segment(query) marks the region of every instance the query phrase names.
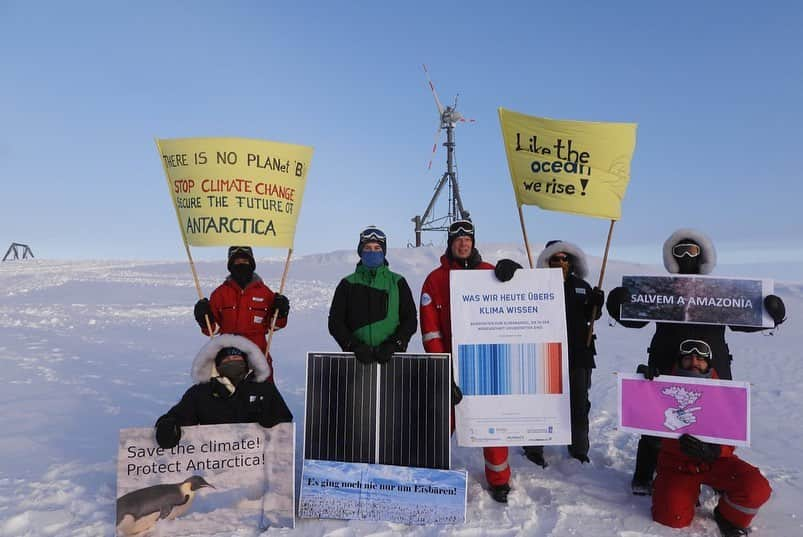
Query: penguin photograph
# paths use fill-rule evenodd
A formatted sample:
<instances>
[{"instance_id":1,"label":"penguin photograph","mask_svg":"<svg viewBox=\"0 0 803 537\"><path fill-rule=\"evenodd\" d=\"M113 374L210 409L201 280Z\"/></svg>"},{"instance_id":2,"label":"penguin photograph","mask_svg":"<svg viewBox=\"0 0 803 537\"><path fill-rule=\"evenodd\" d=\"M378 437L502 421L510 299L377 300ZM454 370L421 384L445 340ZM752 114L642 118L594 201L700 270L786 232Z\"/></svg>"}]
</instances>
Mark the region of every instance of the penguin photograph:
<instances>
[{"instance_id":1,"label":"penguin photograph","mask_svg":"<svg viewBox=\"0 0 803 537\"><path fill-rule=\"evenodd\" d=\"M159 484L135 490L117 498L117 535L121 537L128 537L141 535L154 528L157 522L163 519L172 520L186 513L191 507L197 491L206 487L215 488L202 477L195 475L179 483L171 484Z\"/></svg>"}]
</instances>

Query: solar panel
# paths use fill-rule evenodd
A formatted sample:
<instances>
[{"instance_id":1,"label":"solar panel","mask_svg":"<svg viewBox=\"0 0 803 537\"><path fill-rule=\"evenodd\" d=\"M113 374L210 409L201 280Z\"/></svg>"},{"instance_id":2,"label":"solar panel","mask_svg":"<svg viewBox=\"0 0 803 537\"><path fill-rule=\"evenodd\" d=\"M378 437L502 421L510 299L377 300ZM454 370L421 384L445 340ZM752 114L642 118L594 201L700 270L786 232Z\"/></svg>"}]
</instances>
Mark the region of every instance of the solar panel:
<instances>
[{"instance_id":1,"label":"solar panel","mask_svg":"<svg viewBox=\"0 0 803 537\"><path fill-rule=\"evenodd\" d=\"M308 353L307 369L305 458L345 462L360 462L441 469L448 469L450 464L449 438L450 434L450 360L448 354L395 354L391 361L381 366L375 364L365 365L359 362L349 353Z\"/></svg>"}]
</instances>

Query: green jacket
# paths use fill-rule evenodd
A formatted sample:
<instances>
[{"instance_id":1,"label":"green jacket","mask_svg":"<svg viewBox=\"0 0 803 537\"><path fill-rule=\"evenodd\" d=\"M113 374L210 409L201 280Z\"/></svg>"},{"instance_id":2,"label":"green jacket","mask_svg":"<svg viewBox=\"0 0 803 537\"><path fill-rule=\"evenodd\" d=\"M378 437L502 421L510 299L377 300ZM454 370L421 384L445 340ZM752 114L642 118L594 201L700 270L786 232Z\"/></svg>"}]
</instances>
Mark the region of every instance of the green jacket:
<instances>
[{"instance_id":1,"label":"green jacket","mask_svg":"<svg viewBox=\"0 0 803 537\"><path fill-rule=\"evenodd\" d=\"M417 329L416 307L408 284L402 276L391 271L386 264L374 269L367 268L360 262L357 266L355 272L341 280L336 289L329 312L329 331L344 351L350 352L358 342L374 347L389 339L397 342L400 349L405 350L410 339Z\"/></svg>"}]
</instances>

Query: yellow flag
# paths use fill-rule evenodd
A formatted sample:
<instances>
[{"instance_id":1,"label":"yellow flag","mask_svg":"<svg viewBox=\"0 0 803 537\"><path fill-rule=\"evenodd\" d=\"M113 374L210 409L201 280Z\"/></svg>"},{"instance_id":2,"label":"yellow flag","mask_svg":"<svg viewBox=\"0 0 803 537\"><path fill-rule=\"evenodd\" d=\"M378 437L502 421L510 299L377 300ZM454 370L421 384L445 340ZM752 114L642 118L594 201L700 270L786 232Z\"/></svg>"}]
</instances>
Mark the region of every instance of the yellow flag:
<instances>
[{"instance_id":1,"label":"yellow flag","mask_svg":"<svg viewBox=\"0 0 803 537\"><path fill-rule=\"evenodd\" d=\"M512 181L518 204L536 205L544 209L617 220L621 217L621 203L630 178L630 166L636 138L636 124L554 120L525 115L500 108L499 113L501 128Z\"/></svg>"},{"instance_id":2,"label":"yellow flag","mask_svg":"<svg viewBox=\"0 0 803 537\"><path fill-rule=\"evenodd\" d=\"M155 140L166 173L168 185L183 235L188 244L195 246L241 245L292 248L297 220L300 210L313 151L311 147L276 142L237 138L188 138Z\"/></svg>"}]
</instances>

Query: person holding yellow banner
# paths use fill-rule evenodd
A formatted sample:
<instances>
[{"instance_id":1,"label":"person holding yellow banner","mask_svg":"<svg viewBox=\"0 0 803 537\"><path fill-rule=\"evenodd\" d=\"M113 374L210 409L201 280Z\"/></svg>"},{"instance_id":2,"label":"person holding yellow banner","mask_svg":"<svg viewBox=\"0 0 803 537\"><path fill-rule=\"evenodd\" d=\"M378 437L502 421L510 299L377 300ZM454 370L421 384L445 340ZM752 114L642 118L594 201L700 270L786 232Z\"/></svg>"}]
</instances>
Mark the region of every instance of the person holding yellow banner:
<instances>
[{"instance_id":1,"label":"person holding yellow banner","mask_svg":"<svg viewBox=\"0 0 803 537\"><path fill-rule=\"evenodd\" d=\"M255 343L266 356L270 369L269 381L273 382L273 370L272 357L266 352L267 344L265 335L270 328L272 316L277 313L276 329L286 326L289 312L289 300L284 295L273 292L255 272L256 265L252 249L247 246L233 246L228 249L228 269L231 273L226 279L211 295L210 299L203 298L196 303L194 310L195 318L204 334L210 335L207 320L211 325L212 334L216 333L241 335Z\"/></svg>"}]
</instances>

